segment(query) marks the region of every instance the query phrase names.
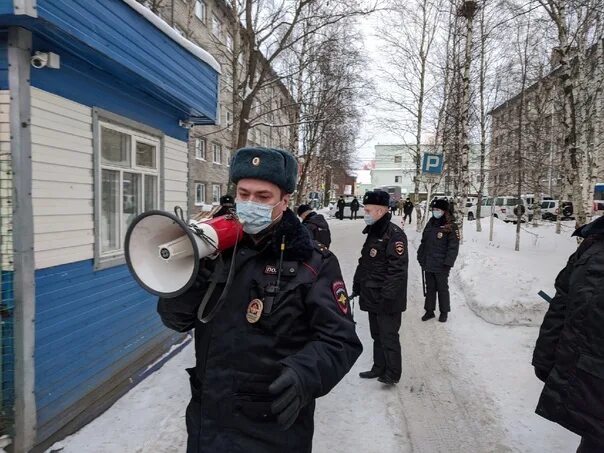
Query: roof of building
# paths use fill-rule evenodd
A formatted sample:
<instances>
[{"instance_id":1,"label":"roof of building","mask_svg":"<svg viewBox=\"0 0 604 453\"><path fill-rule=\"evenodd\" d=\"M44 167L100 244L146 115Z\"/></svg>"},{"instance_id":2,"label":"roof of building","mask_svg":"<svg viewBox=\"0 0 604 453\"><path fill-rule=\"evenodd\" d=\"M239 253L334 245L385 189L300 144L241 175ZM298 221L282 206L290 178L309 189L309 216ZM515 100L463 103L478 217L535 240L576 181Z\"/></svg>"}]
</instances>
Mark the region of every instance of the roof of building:
<instances>
[{"instance_id":1,"label":"roof of building","mask_svg":"<svg viewBox=\"0 0 604 453\"><path fill-rule=\"evenodd\" d=\"M209 65L220 74L221 68L217 60L208 52L189 40L182 36L173 28L149 9L135 0L121 0L135 10L162 32L199 59Z\"/></svg>"}]
</instances>

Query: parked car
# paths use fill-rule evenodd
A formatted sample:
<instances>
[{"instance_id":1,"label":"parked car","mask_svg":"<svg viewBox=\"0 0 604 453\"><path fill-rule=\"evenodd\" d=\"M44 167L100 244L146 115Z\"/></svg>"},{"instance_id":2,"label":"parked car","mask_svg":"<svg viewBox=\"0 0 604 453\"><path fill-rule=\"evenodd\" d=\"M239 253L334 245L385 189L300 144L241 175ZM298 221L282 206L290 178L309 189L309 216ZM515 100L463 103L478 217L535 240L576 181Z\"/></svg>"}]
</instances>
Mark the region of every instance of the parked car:
<instances>
[{"instance_id":1,"label":"parked car","mask_svg":"<svg viewBox=\"0 0 604 453\"><path fill-rule=\"evenodd\" d=\"M488 217L492 214L495 218L498 218L506 222L516 222L518 217L518 212L520 212L522 222L526 222L528 218L528 215L524 199L511 196L501 196L499 197L484 197L482 201L480 218ZM467 207L469 220L476 218L476 206ZM470 212L472 215L472 219L470 219Z\"/></svg>"},{"instance_id":2,"label":"parked car","mask_svg":"<svg viewBox=\"0 0 604 453\"><path fill-rule=\"evenodd\" d=\"M533 215L535 206L536 199L535 195L531 194L527 194L520 196L524 201L529 222L533 219ZM554 199L551 196L543 194L541 196L541 201L552 200Z\"/></svg>"},{"instance_id":3,"label":"parked car","mask_svg":"<svg viewBox=\"0 0 604 453\"><path fill-rule=\"evenodd\" d=\"M568 201L563 201L560 207L560 202L557 200L546 200L541 203L541 211L543 220L556 220L559 211L561 220L570 220L574 219L574 208L572 202Z\"/></svg>"},{"instance_id":4,"label":"parked car","mask_svg":"<svg viewBox=\"0 0 604 453\"><path fill-rule=\"evenodd\" d=\"M350 206L351 202L355 197L351 195L344 195L345 204L344 213L344 218L350 218L351 214ZM329 207L329 215L334 218L336 218L336 213L338 212L337 203L338 199L330 201ZM359 201L359 210L356 215L362 218L364 215L363 210L364 206L362 202L363 196L357 196L357 200Z\"/></svg>"}]
</instances>

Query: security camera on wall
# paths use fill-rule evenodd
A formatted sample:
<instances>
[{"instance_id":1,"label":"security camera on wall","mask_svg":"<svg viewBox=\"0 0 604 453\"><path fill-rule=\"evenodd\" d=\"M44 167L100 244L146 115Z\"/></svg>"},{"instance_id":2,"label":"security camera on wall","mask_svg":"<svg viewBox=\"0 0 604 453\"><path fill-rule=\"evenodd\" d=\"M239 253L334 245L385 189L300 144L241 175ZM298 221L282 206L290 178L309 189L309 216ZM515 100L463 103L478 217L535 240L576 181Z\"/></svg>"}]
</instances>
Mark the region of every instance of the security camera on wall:
<instances>
[{"instance_id":1,"label":"security camera on wall","mask_svg":"<svg viewBox=\"0 0 604 453\"><path fill-rule=\"evenodd\" d=\"M60 56L52 52L44 52L36 51L34 55L31 58L31 64L34 68L39 69L45 68L58 69L60 68Z\"/></svg>"}]
</instances>

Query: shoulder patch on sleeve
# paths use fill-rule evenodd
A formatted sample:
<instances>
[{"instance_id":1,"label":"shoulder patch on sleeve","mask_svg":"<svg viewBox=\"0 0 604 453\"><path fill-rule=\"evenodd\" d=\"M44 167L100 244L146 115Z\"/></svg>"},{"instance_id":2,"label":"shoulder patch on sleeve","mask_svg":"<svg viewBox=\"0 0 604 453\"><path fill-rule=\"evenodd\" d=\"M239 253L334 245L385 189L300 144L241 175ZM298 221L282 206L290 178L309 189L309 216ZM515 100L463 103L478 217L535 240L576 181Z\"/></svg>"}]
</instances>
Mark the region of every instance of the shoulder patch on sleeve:
<instances>
[{"instance_id":1,"label":"shoulder patch on sleeve","mask_svg":"<svg viewBox=\"0 0 604 453\"><path fill-rule=\"evenodd\" d=\"M344 282L340 280L332 282L332 292L337 305L339 309L342 313L346 315L349 310L349 301Z\"/></svg>"},{"instance_id":2,"label":"shoulder patch on sleeve","mask_svg":"<svg viewBox=\"0 0 604 453\"><path fill-rule=\"evenodd\" d=\"M403 255L405 251L405 247L403 242L402 241L398 241L396 242L395 243L395 252L399 255Z\"/></svg>"}]
</instances>

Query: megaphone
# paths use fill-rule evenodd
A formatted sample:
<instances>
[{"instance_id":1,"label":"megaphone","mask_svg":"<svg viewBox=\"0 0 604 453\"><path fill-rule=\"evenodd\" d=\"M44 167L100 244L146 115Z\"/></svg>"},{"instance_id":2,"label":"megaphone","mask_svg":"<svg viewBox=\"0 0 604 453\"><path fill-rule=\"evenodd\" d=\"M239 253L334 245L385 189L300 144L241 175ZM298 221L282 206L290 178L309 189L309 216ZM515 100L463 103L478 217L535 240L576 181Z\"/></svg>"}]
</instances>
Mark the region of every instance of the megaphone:
<instances>
[{"instance_id":1,"label":"megaphone","mask_svg":"<svg viewBox=\"0 0 604 453\"><path fill-rule=\"evenodd\" d=\"M234 216L228 215L204 221L191 220L187 222L175 214L158 210L152 210L139 215L128 228L125 240L125 254L128 267L136 281L149 292L164 298L176 297L190 288L195 281L199 270L199 263L201 259L232 248L243 236L242 226Z\"/></svg>"}]
</instances>

